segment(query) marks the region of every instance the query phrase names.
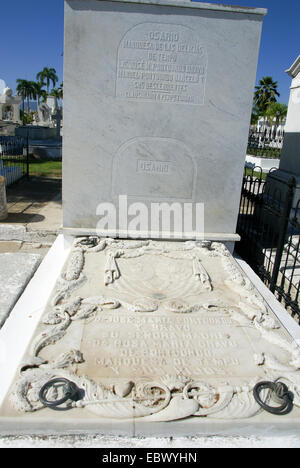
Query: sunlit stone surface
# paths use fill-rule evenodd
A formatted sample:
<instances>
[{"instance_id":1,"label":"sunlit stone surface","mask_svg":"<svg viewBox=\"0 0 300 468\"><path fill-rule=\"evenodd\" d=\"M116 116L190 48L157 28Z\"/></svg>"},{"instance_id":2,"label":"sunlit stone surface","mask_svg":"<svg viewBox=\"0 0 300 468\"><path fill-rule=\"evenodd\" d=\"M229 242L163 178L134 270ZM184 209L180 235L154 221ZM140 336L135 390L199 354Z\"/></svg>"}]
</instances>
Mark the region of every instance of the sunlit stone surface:
<instances>
[{"instance_id":1,"label":"sunlit stone surface","mask_svg":"<svg viewBox=\"0 0 300 468\"><path fill-rule=\"evenodd\" d=\"M253 389L256 383L265 380L274 381L279 378L293 391L295 407L290 417L292 422L299 416L300 351L224 246L220 243L143 241L103 239L98 238L91 242L86 239L76 241L71 254L53 293L52 298L23 359L23 363L1 411L1 415L11 418L22 417L23 422L40 422L41 417L51 424L58 416L67 426L75 417L79 428L85 430L97 421L105 424L139 422L159 422L176 421L187 418L200 428L209 421L254 420L261 417L261 409L253 397ZM83 391L82 398L62 415L44 408L38 397L38 391L49 379L64 377L76 383ZM262 422L275 417L263 412Z\"/></svg>"}]
</instances>

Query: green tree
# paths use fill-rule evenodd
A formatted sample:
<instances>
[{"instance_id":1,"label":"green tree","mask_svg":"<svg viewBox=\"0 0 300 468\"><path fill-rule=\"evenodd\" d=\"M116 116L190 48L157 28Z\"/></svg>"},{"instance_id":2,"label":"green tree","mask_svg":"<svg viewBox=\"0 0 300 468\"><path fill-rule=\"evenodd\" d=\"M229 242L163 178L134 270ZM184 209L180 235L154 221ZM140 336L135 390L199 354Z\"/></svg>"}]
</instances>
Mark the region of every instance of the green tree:
<instances>
[{"instance_id":1,"label":"green tree","mask_svg":"<svg viewBox=\"0 0 300 468\"><path fill-rule=\"evenodd\" d=\"M58 78L56 72L57 71L53 68L44 67L44 69L36 75L36 78L38 82L43 83L46 85L47 90L47 94L49 94L50 82L51 84L51 81L54 88L57 82L58 82Z\"/></svg>"},{"instance_id":2,"label":"green tree","mask_svg":"<svg viewBox=\"0 0 300 468\"><path fill-rule=\"evenodd\" d=\"M35 82L23 79L17 79L17 94L23 97L23 115L25 115L25 110L24 112L25 106L24 102L26 98L27 100L27 112L29 115L30 109L30 100L32 99L36 99L36 91Z\"/></svg>"},{"instance_id":3,"label":"green tree","mask_svg":"<svg viewBox=\"0 0 300 468\"><path fill-rule=\"evenodd\" d=\"M47 97L47 93L43 88L45 85L46 84L42 82L35 82L35 89L36 93L37 105L41 104L40 103L40 101L41 97L43 101L46 101Z\"/></svg>"},{"instance_id":4,"label":"green tree","mask_svg":"<svg viewBox=\"0 0 300 468\"><path fill-rule=\"evenodd\" d=\"M282 124L283 120L285 119L287 115L288 107L286 104L277 102L271 102L268 106L265 112L265 115L268 120L271 127L275 124L276 134L279 125Z\"/></svg>"},{"instance_id":5,"label":"green tree","mask_svg":"<svg viewBox=\"0 0 300 468\"><path fill-rule=\"evenodd\" d=\"M255 106L259 109L260 113L264 116L269 104L273 102L277 102L277 99L280 95L277 89L278 87L278 82L273 81L272 77L263 77L259 82L259 86L255 86L254 101Z\"/></svg>"},{"instance_id":6,"label":"green tree","mask_svg":"<svg viewBox=\"0 0 300 468\"><path fill-rule=\"evenodd\" d=\"M24 112L21 110L21 118L23 122L24 125L30 124L32 123L34 119L34 114L36 113L32 112L28 113Z\"/></svg>"},{"instance_id":7,"label":"green tree","mask_svg":"<svg viewBox=\"0 0 300 468\"><path fill-rule=\"evenodd\" d=\"M25 103L27 84L27 80L23 79L18 79L16 80L17 84L17 88L16 88L18 96L22 96L23 101L22 108L23 114L25 110Z\"/></svg>"},{"instance_id":8,"label":"green tree","mask_svg":"<svg viewBox=\"0 0 300 468\"><path fill-rule=\"evenodd\" d=\"M61 95L61 99L63 99L63 82L62 82L59 87L58 89Z\"/></svg>"},{"instance_id":9,"label":"green tree","mask_svg":"<svg viewBox=\"0 0 300 468\"><path fill-rule=\"evenodd\" d=\"M63 97L63 92L61 88L56 88L52 89L52 90L50 94L50 96L53 96L57 98L58 99L62 99Z\"/></svg>"},{"instance_id":10,"label":"green tree","mask_svg":"<svg viewBox=\"0 0 300 468\"><path fill-rule=\"evenodd\" d=\"M251 125L257 125L258 122L261 115L260 111L258 107L254 105L252 110L251 119Z\"/></svg>"}]
</instances>

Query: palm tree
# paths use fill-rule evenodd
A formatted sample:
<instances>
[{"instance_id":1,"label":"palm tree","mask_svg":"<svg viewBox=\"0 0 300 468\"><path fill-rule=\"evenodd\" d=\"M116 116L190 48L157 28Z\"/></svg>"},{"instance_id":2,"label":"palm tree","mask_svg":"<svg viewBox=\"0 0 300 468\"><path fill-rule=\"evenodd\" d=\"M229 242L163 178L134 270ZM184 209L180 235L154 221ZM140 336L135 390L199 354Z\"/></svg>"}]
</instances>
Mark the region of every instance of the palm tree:
<instances>
[{"instance_id":1,"label":"palm tree","mask_svg":"<svg viewBox=\"0 0 300 468\"><path fill-rule=\"evenodd\" d=\"M63 99L63 82L62 82L59 87L58 89L61 95L61 99Z\"/></svg>"},{"instance_id":2,"label":"palm tree","mask_svg":"<svg viewBox=\"0 0 300 468\"><path fill-rule=\"evenodd\" d=\"M23 100L23 115L25 114L24 109L25 105L24 104L25 99L27 98L27 111L29 114L30 110L30 99L36 99L36 91L35 82L22 79L17 79L17 93L22 96Z\"/></svg>"},{"instance_id":3,"label":"palm tree","mask_svg":"<svg viewBox=\"0 0 300 468\"><path fill-rule=\"evenodd\" d=\"M40 100L42 97L43 101L46 101L47 96L47 92L43 89L42 89L45 84L46 83L40 82L35 82L35 89L36 93L37 105L41 104L40 103Z\"/></svg>"},{"instance_id":4,"label":"palm tree","mask_svg":"<svg viewBox=\"0 0 300 468\"><path fill-rule=\"evenodd\" d=\"M256 90L254 96L254 103L259 109L262 115L264 115L268 106L272 102L277 102L277 97L281 96L277 90L278 82L273 81L272 77L263 77L259 82L259 86L254 87Z\"/></svg>"},{"instance_id":5,"label":"palm tree","mask_svg":"<svg viewBox=\"0 0 300 468\"><path fill-rule=\"evenodd\" d=\"M277 130L279 125L282 124L283 120L285 119L287 115L288 107L285 103L271 102L268 106L265 112L265 114L269 122L271 127L275 125L275 135L277 134ZM275 120L275 124L274 123Z\"/></svg>"},{"instance_id":6,"label":"palm tree","mask_svg":"<svg viewBox=\"0 0 300 468\"><path fill-rule=\"evenodd\" d=\"M36 79L41 83L43 83L45 80L45 84L47 88L47 94L49 94L50 83L51 81L54 88L57 82L58 82L58 78L56 72L57 71L53 68L50 68L44 67L44 69L36 75Z\"/></svg>"},{"instance_id":7,"label":"palm tree","mask_svg":"<svg viewBox=\"0 0 300 468\"><path fill-rule=\"evenodd\" d=\"M52 89L52 90L50 94L50 96L53 96L57 98L58 99L62 99L63 95L63 92L61 88L56 88Z\"/></svg>"},{"instance_id":8,"label":"palm tree","mask_svg":"<svg viewBox=\"0 0 300 468\"><path fill-rule=\"evenodd\" d=\"M22 96L23 101L22 108L23 114L25 110L25 103L27 84L27 80L23 79L18 79L16 80L17 84L17 88L16 88L18 96Z\"/></svg>"}]
</instances>

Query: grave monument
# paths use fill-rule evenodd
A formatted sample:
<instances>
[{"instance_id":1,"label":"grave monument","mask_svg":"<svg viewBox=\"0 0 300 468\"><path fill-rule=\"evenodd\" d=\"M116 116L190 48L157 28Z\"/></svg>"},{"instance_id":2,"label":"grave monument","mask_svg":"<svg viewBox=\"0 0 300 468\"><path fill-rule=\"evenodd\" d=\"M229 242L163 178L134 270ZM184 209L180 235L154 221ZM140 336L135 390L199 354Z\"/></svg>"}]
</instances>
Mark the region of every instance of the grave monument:
<instances>
[{"instance_id":1,"label":"grave monument","mask_svg":"<svg viewBox=\"0 0 300 468\"><path fill-rule=\"evenodd\" d=\"M151 203L162 202L179 204L190 203L195 214L196 204L203 204L205 222L204 231L205 238L216 240L235 241L237 216L253 95L262 22L266 10L236 8L185 1L140 2L72 0L66 2L66 32L64 81L66 89L64 97L64 178L63 189L64 211L63 224L66 232L73 234L93 234L99 220L97 209L100 202L109 202L119 206L119 196L126 195L128 204L142 203L151 212ZM136 230L120 220L114 230L109 226L103 229L103 235L136 236ZM151 237L169 238L169 233L155 226ZM194 226L185 233L188 239L195 238L200 232ZM150 237L148 230L143 237ZM182 228L178 234L182 238Z\"/></svg>"},{"instance_id":2,"label":"grave monument","mask_svg":"<svg viewBox=\"0 0 300 468\"><path fill-rule=\"evenodd\" d=\"M238 434L295 430L299 426L300 410L300 329L243 263L234 259L225 244L237 240L235 232L261 28L265 10L177 1L130 1L66 0L63 206L64 210L64 236L60 235L1 331L2 375L0 386L0 433L92 432L134 436L161 435ZM126 195L129 214L151 210L153 202L191 209L197 204L204 205L205 227L203 231L178 229L175 234L157 225L152 239L139 229L139 224L124 223L124 217L99 233L99 204L108 211L124 201ZM12 342L11 335L21 328L23 337Z\"/></svg>"},{"instance_id":3,"label":"grave monument","mask_svg":"<svg viewBox=\"0 0 300 468\"><path fill-rule=\"evenodd\" d=\"M290 95L283 148L281 155L279 168L277 171L273 171L268 177L270 183L274 188L276 187L283 192L284 183L287 187L288 180L292 177L294 177L296 181L296 188L294 198L294 208L300 198L300 54L290 68L286 71L292 80Z\"/></svg>"},{"instance_id":4,"label":"grave monument","mask_svg":"<svg viewBox=\"0 0 300 468\"><path fill-rule=\"evenodd\" d=\"M0 120L4 120L17 123L21 123L20 114L20 106L22 102L22 97L18 96L13 96L13 91L7 87L3 89L3 94L0 94Z\"/></svg>"}]
</instances>

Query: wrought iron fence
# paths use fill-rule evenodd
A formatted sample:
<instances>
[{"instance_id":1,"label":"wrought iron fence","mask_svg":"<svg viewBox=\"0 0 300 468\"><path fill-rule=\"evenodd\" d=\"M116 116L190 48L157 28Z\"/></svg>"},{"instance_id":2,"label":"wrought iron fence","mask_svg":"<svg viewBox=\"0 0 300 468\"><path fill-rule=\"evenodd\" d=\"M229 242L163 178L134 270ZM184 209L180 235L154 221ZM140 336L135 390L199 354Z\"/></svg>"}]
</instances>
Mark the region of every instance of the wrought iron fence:
<instances>
[{"instance_id":1,"label":"wrought iron fence","mask_svg":"<svg viewBox=\"0 0 300 468\"><path fill-rule=\"evenodd\" d=\"M294 201L296 182L294 178L290 179L288 183L278 181L274 184L264 180L262 172L256 168L252 171L247 171L244 176L237 230L242 239L236 246L236 251L253 269L290 313L300 324L300 199L296 205Z\"/></svg>"},{"instance_id":2,"label":"wrought iron fence","mask_svg":"<svg viewBox=\"0 0 300 468\"><path fill-rule=\"evenodd\" d=\"M15 182L24 176L29 176L29 163L28 146L27 142L23 138L17 137L4 136L0 136L0 175L5 176L5 181L7 186Z\"/></svg>"}]
</instances>

